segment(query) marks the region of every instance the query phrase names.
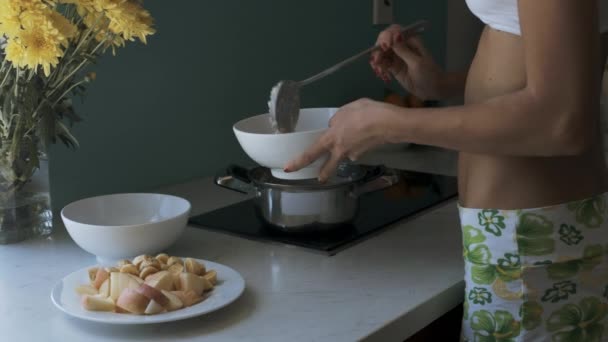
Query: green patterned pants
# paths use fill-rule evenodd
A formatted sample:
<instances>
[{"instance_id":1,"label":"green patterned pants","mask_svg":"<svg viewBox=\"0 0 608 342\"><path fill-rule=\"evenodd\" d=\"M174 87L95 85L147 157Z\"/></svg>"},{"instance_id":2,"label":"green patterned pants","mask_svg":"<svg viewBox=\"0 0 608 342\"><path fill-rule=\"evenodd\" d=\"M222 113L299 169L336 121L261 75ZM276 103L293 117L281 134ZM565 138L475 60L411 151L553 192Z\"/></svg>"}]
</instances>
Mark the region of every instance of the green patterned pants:
<instances>
[{"instance_id":1,"label":"green patterned pants","mask_svg":"<svg viewBox=\"0 0 608 342\"><path fill-rule=\"evenodd\" d=\"M554 341L591 342L608 341L608 193L577 202L540 208L516 210L471 209L459 207L463 236L466 286L462 335L464 341L495 342L518 341Z\"/></svg>"}]
</instances>

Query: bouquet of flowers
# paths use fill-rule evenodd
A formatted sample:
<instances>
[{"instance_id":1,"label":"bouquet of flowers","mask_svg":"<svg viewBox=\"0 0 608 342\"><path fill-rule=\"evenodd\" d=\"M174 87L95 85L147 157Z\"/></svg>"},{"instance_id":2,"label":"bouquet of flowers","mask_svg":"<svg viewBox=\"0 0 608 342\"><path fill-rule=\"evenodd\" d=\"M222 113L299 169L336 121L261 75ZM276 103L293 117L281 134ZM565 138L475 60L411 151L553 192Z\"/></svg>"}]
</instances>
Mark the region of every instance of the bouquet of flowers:
<instances>
[{"instance_id":1,"label":"bouquet of flowers","mask_svg":"<svg viewBox=\"0 0 608 342\"><path fill-rule=\"evenodd\" d=\"M84 94L87 84L95 79L95 73L84 73L85 68L94 62L98 57L109 49L115 54L117 48L123 47L127 41L139 40L146 44L146 38L154 33L153 19L140 0L0 0L0 193L8 193L16 191L26 183L39 166L39 157L49 144L59 141L70 147L75 147L79 144L68 128L81 119L72 108L72 97Z\"/></svg>"}]
</instances>

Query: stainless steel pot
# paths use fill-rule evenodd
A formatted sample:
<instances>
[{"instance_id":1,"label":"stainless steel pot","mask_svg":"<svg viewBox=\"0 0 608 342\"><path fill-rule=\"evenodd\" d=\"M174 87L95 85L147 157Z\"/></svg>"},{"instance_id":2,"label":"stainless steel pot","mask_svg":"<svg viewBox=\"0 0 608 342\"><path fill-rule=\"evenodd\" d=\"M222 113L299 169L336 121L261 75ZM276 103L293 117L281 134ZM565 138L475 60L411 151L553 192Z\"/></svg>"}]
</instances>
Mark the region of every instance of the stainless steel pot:
<instances>
[{"instance_id":1,"label":"stainless steel pot","mask_svg":"<svg viewBox=\"0 0 608 342\"><path fill-rule=\"evenodd\" d=\"M293 181L274 178L271 174L269 169L261 167L246 169L236 166L229 167L224 174L217 176L215 182L220 186L233 190L254 195L256 208L260 217L271 226L285 232L305 232L331 230L350 222L355 218L358 211L359 197L363 194L385 189L398 182L399 176L383 167L372 167L349 164L342 164L337 174L327 182L322 184L315 179Z\"/></svg>"}]
</instances>

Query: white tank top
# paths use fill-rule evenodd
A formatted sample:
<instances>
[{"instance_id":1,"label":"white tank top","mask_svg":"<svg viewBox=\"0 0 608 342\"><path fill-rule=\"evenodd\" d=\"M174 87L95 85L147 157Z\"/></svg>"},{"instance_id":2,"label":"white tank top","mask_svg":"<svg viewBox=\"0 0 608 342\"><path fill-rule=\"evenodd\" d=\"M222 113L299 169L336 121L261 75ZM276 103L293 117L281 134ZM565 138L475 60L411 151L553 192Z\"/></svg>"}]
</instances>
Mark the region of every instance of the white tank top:
<instances>
[{"instance_id":1,"label":"white tank top","mask_svg":"<svg viewBox=\"0 0 608 342\"><path fill-rule=\"evenodd\" d=\"M495 29L518 35L521 35L518 11L518 0L466 0L467 5L473 14L479 18L482 22ZM608 0L597 0L600 4L599 9L600 25L600 32L608 32ZM581 0L572 0L576 2Z\"/></svg>"}]
</instances>

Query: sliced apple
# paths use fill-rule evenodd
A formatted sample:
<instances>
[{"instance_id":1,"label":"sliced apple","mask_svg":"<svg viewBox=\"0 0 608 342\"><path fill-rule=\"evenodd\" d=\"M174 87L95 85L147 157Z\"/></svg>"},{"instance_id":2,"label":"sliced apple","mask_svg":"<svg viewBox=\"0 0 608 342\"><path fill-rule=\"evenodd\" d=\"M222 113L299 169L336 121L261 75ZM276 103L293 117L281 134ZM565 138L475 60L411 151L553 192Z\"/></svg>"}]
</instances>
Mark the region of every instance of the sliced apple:
<instances>
[{"instance_id":1,"label":"sliced apple","mask_svg":"<svg viewBox=\"0 0 608 342\"><path fill-rule=\"evenodd\" d=\"M99 292L99 294L105 297L110 297L110 278L109 278L104 281L100 287Z\"/></svg>"},{"instance_id":2,"label":"sliced apple","mask_svg":"<svg viewBox=\"0 0 608 342\"><path fill-rule=\"evenodd\" d=\"M186 258L184 262L184 266L187 272L192 273L196 275L202 275L206 272L204 265L203 265L199 263L195 260L191 258Z\"/></svg>"},{"instance_id":3,"label":"sliced apple","mask_svg":"<svg viewBox=\"0 0 608 342\"><path fill-rule=\"evenodd\" d=\"M110 274L108 271L103 268L99 268L96 273L94 283L93 281L93 286L98 290L105 280L109 278Z\"/></svg>"},{"instance_id":4,"label":"sliced apple","mask_svg":"<svg viewBox=\"0 0 608 342\"><path fill-rule=\"evenodd\" d=\"M178 264L183 264L183 262L181 258L173 256L172 256L167 259L167 264L170 266L177 263Z\"/></svg>"},{"instance_id":5,"label":"sliced apple","mask_svg":"<svg viewBox=\"0 0 608 342\"><path fill-rule=\"evenodd\" d=\"M186 308L187 307L191 306L200 302L204 299L202 296L197 295L194 291L190 290L186 290L188 291L173 291L171 292L180 298L180 299Z\"/></svg>"},{"instance_id":6,"label":"sliced apple","mask_svg":"<svg viewBox=\"0 0 608 342\"><path fill-rule=\"evenodd\" d=\"M128 264L121 266L119 271L122 273L127 273L132 274L137 276L139 275L139 271L137 267L135 265L131 264Z\"/></svg>"},{"instance_id":7,"label":"sliced apple","mask_svg":"<svg viewBox=\"0 0 608 342\"><path fill-rule=\"evenodd\" d=\"M158 270L159 268L160 270L161 265L159 261L155 259L150 259L148 260L144 260L139 266L139 270L142 270L148 267L152 267Z\"/></svg>"},{"instance_id":8,"label":"sliced apple","mask_svg":"<svg viewBox=\"0 0 608 342\"><path fill-rule=\"evenodd\" d=\"M127 275L140 285L144 283L144 280L143 280L137 276L132 274L127 274Z\"/></svg>"},{"instance_id":9,"label":"sliced apple","mask_svg":"<svg viewBox=\"0 0 608 342\"><path fill-rule=\"evenodd\" d=\"M214 286L207 278L203 277L198 277L202 280L204 287L204 291L209 291L213 289L214 287Z\"/></svg>"},{"instance_id":10,"label":"sliced apple","mask_svg":"<svg viewBox=\"0 0 608 342\"><path fill-rule=\"evenodd\" d=\"M95 277L99 268L95 267L93 268L91 268L88 270L88 274L91 285L92 285L95 279Z\"/></svg>"},{"instance_id":11,"label":"sliced apple","mask_svg":"<svg viewBox=\"0 0 608 342\"><path fill-rule=\"evenodd\" d=\"M147 297L133 289L129 288L125 288L122 292L115 304L120 308L134 314L143 314L145 311L150 301Z\"/></svg>"},{"instance_id":12,"label":"sliced apple","mask_svg":"<svg viewBox=\"0 0 608 342\"><path fill-rule=\"evenodd\" d=\"M180 298L172 292L164 290L160 291L169 299L169 303L166 307L167 311L172 311L180 309L184 307L184 305Z\"/></svg>"},{"instance_id":13,"label":"sliced apple","mask_svg":"<svg viewBox=\"0 0 608 342\"><path fill-rule=\"evenodd\" d=\"M156 273L160 270L152 266L149 266L144 268L140 271L139 276L142 279L146 279L147 277Z\"/></svg>"},{"instance_id":14,"label":"sliced apple","mask_svg":"<svg viewBox=\"0 0 608 342\"><path fill-rule=\"evenodd\" d=\"M96 295L98 294L98 290L94 287L90 285L83 285L79 286L75 289L78 294L83 295Z\"/></svg>"},{"instance_id":15,"label":"sliced apple","mask_svg":"<svg viewBox=\"0 0 608 342\"><path fill-rule=\"evenodd\" d=\"M123 259L123 260L118 261L116 265L119 268L121 268L126 265L130 265L131 263L131 261L127 259Z\"/></svg>"},{"instance_id":16,"label":"sliced apple","mask_svg":"<svg viewBox=\"0 0 608 342\"><path fill-rule=\"evenodd\" d=\"M154 300L150 300L150 301L148 304L144 313L147 315L151 315L160 313L166 310L165 308Z\"/></svg>"},{"instance_id":17,"label":"sliced apple","mask_svg":"<svg viewBox=\"0 0 608 342\"><path fill-rule=\"evenodd\" d=\"M161 271L146 277L145 283L159 290L165 290L170 291L174 289L174 279L172 274L168 271Z\"/></svg>"},{"instance_id":18,"label":"sliced apple","mask_svg":"<svg viewBox=\"0 0 608 342\"><path fill-rule=\"evenodd\" d=\"M155 259L159 261L162 264L166 264L168 260L169 256L169 255L165 253L161 253L157 255L156 255Z\"/></svg>"},{"instance_id":19,"label":"sliced apple","mask_svg":"<svg viewBox=\"0 0 608 342\"><path fill-rule=\"evenodd\" d=\"M177 274L182 273L183 269L184 271L184 266L178 263L174 263L176 264L169 265L167 269L170 272L174 274Z\"/></svg>"},{"instance_id":20,"label":"sliced apple","mask_svg":"<svg viewBox=\"0 0 608 342\"><path fill-rule=\"evenodd\" d=\"M83 295L81 299L82 306L87 310L92 311L114 311L115 307L114 301L112 299L98 295Z\"/></svg>"},{"instance_id":21,"label":"sliced apple","mask_svg":"<svg viewBox=\"0 0 608 342\"><path fill-rule=\"evenodd\" d=\"M128 273L112 272L110 275L110 297L116 301L120 296L125 289L132 289L134 290L140 286L141 279L137 280L138 278Z\"/></svg>"},{"instance_id":22,"label":"sliced apple","mask_svg":"<svg viewBox=\"0 0 608 342\"><path fill-rule=\"evenodd\" d=\"M115 272L119 272L119 268L113 267L107 267L105 268L106 272L110 273Z\"/></svg>"},{"instance_id":23,"label":"sliced apple","mask_svg":"<svg viewBox=\"0 0 608 342\"><path fill-rule=\"evenodd\" d=\"M151 256L143 254L138 256L133 259L132 264L136 265L139 269L141 263L146 260L150 260L151 258Z\"/></svg>"},{"instance_id":24,"label":"sliced apple","mask_svg":"<svg viewBox=\"0 0 608 342\"><path fill-rule=\"evenodd\" d=\"M179 275L180 281L180 290L183 291L193 290L196 294L200 296L204 292L205 288L205 283L206 279L203 278L191 273L182 273Z\"/></svg>"},{"instance_id":25,"label":"sliced apple","mask_svg":"<svg viewBox=\"0 0 608 342\"><path fill-rule=\"evenodd\" d=\"M206 279L214 286L217 284L217 273L215 270L211 270L206 273L205 273L203 277Z\"/></svg>"},{"instance_id":26,"label":"sliced apple","mask_svg":"<svg viewBox=\"0 0 608 342\"><path fill-rule=\"evenodd\" d=\"M159 290L144 283L139 286L136 290L139 293L145 296L151 300L153 300L160 304L163 307L168 305L169 301L169 299Z\"/></svg>"}]
</instances>

